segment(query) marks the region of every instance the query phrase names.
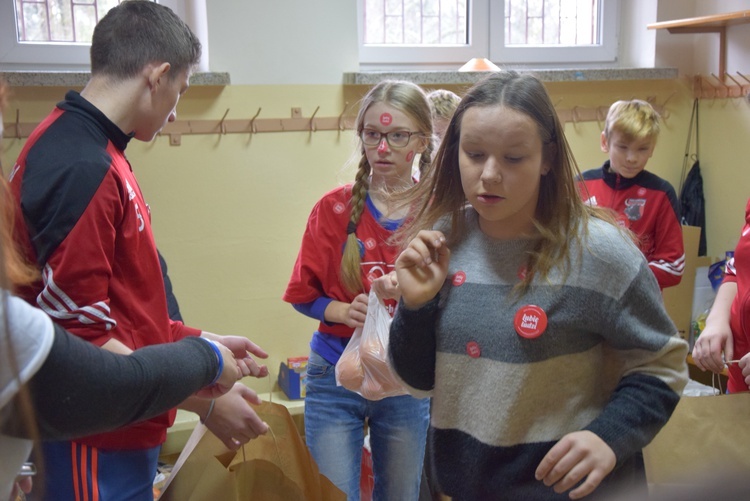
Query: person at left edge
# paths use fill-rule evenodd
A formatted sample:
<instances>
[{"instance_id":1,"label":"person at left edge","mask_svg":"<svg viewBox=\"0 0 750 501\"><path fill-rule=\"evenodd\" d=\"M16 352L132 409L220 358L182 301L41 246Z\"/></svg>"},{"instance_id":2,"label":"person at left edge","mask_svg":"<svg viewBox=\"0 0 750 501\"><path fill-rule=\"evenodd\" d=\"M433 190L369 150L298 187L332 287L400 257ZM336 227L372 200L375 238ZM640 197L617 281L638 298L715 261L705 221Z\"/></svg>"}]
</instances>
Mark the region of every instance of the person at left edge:
<instances>
[{"instance_id":1,"label":"person at left edge","mask_svg":"<svg viewBox=\"0 0 750 501\"><path fill-rule=\"evenodd\" d=\"M166 123L176 118L176 105L189 86L190 75L200 56L200 42L185 24L168 8L151 1L131 0L120 3L101 18L94 31L91 49L91 78L81 93L71 92L31 134L10 175L12 193L19 208L15 237L28 260L37 264L43 279L19 292L25 300L45 311L55 322L75 335L117 353L128 353L140 347L177 341L187 336L199 335L227 345L255 377L267 376L267 368L257 364L250 354L265 359L266 352L243 336L219 336L169 320L161 271L151 226L151 214L124 150L131 139L150 142ZM160 447L174 418L175 411L111 432L69 441L44 443L46 492L63 501L76 499L76 495L104 501L153 499L152 486ZM208 428L232 450L268 430L249 404L260 402L255 392L238 382L229 392L213 401L188 398L180 407L197 412Z\"/></svg>"}]
</instances>

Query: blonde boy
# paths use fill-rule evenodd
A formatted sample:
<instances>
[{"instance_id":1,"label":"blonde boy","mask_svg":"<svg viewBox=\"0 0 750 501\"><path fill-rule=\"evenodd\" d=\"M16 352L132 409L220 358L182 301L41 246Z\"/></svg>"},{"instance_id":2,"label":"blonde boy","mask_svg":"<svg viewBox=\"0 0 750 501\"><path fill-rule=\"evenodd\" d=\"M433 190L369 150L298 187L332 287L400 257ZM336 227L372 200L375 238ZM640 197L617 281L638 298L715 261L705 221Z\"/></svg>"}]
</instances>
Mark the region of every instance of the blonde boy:
<instances>
[{"instance_id":1,"label":"blonde boy","mask_svg":"<svg viewBox=\"0 0 750 501\"><path fill-rule=\"evenodd\" d=\"M684 265L684 252L679 212L679 203L673 187L665 180L645 169L648 161L653 154L660 128L660 116L649 103L641 100L616 101L610 108L601 137L601 150L609 154L609 159L599 168L584 172L579 186L582 198L590 205L608 207L615 211L621 224L637 234L639 247L645 256L661 288L677 285L681 281Z\"/></svg>"}]
</instances>

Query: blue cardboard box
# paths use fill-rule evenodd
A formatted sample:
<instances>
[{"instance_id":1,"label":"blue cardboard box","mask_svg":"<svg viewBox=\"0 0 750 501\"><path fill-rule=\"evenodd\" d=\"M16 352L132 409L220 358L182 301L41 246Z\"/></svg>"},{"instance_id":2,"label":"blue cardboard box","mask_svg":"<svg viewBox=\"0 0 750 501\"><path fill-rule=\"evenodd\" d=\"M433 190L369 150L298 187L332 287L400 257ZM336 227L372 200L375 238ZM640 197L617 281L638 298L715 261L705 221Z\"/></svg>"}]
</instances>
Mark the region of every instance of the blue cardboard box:
<instances>
[{"instance_id":1,"label":"blue cardboard box","mask_svg":"<svg viewBox=\"0 0 750 501\"><path fill-rule=\"evenodd\" d=\"M290 400L305 398L306 390L306 363L304 366L292 367L281 361L280 365L278 379L278 384Z\"/></svg>"}]
</instances>

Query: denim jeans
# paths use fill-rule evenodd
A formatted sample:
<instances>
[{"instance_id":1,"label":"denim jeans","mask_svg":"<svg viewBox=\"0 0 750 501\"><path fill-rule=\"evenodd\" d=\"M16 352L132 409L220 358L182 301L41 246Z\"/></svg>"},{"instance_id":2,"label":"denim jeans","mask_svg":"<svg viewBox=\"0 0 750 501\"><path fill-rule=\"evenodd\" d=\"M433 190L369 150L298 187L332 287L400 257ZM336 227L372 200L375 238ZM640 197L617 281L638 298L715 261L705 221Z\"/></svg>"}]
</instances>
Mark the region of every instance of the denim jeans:
<instances>
[{"instance_id":1,"label":"denim jeans","mask_svg":"<svg viewBox=\"0 0 750 501\"><path fill-rule=\"evenodd\" d=\"M410 501L418 499L429 416L429 399L417 399L407 395L387 398L377 401L370 401L351 391L336 385L335 376L335 367L315 352L311 352L307 367L307 381L305 403L305 436L307 445L321 472L346 494L349 501L360 500L359 484L365 419L368 420L373 463L374 485L373 500Z\"/></svg>"}]
</instances>

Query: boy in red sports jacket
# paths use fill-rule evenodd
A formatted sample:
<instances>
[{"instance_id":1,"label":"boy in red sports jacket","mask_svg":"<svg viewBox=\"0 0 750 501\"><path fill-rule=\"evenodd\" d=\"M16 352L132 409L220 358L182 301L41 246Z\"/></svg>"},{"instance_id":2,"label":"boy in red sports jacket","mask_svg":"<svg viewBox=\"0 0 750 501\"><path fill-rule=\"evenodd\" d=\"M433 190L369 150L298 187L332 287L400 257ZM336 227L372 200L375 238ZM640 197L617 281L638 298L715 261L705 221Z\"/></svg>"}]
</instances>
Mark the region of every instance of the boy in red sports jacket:
<instances>
[{"instance_id":1,"label":"boy in red sports jacket","mask_svg":"<svg viewBox=\"0 0 750 501\"><path fill-rule=\"evenodd\" d=\"M584 172L579 186L582 198L590 205L608 207L616 212L620 223L635 233L638 238L638 244L658 282L661 289L677 285L682 278L685 257L679 211L679 203L673 187L667 181L644 169L653 153L660 128L658 114L648 102L637 100L615 102L609 110L601 137L601 149L609 155L609 159L599 168Z\"/></svg>"}]
</instances>

